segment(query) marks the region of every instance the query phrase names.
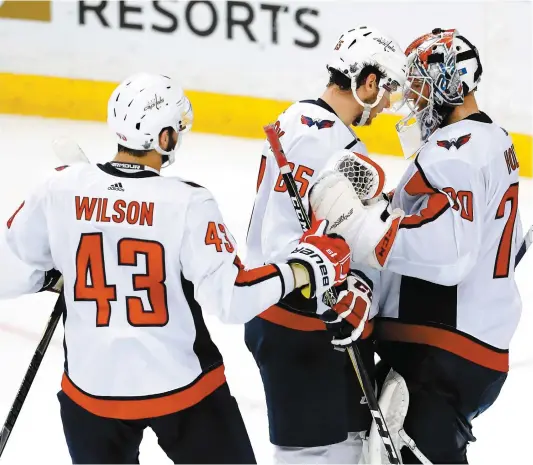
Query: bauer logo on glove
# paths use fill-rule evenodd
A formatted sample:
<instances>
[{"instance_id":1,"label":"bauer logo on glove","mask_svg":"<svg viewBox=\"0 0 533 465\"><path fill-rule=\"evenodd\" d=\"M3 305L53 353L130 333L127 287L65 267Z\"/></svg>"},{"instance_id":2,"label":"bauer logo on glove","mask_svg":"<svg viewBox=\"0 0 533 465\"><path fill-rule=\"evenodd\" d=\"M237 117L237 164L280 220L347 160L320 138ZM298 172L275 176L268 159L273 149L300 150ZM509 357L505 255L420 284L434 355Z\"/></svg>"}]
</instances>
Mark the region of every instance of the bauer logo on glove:
<instances>
[{"instance_id":1,"label":"bauer logo on glove","mask_svg":"<svg viewBox=\"0 0 533 465\"><path fill-rule=\"evenodd\" d=\"M299 244L288 257L288 264L300 266L306 271L305 284L309 284L309 291L303 294L307 297L316 297L322 295L330 288L345 281L349 272L350 264L350 254L349 247L343 239L334 235L323 235L328 225L328 220L323 220L314 224L302 237Z\"/></svg>"},{"instance_id":2,"label":"bauer logo on glove","mask_svg":"<svg viewBox=\"0 0 533 465\"><path fill-rule=\"evenodd\" d=\"M328 270L321 255L315 251L315 250L305 246L298 246L292 253L299 253L305 255L316 264L318 269L319 269L322 276L322 282L323 286L330 286L330 280L328 274ZM332 251L328 249L329 253Z\"/></svg>"}]
</instances>

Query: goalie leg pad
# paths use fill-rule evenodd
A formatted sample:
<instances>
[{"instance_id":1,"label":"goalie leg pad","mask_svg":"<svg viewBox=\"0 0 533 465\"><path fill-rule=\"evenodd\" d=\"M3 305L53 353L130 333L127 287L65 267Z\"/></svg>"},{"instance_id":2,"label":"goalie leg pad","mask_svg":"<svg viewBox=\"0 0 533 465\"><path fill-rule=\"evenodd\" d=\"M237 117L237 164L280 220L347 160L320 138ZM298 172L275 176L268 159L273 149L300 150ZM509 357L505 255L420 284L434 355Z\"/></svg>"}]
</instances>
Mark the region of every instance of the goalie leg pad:
<instances>
[{"instance_id":1,"label":"goalie leg pad","mask_svg":"<svg viewBox=\"0 0 533 465\"><path fill-rule=\"evenodd\" d=\"M393 443L396 450L399 454L403 446L407 446L422 464L432 464L419 450L414 442L407 434L403 428L409 405L409 392L404 379L400 374L391 369L388 374L384 382L381 394L379 399L379 403ZM376 425L374 420L372 424L368 441L368 456L370 464L385 464L390 463L389 461Z\"/></svg>"},{"instance_id":2,"label":"goalie leg pad","mask_svg":"<svg viewBox=\"0 0 533 465\"><path fill-rule=\"evenodd\" d=\"M409 393L403 377L391 369L386 377L379 400L379 404L389 431L392 441L398 454L401 448L399 432L403 427L409 404ZM384 464L388 463L387 454L385 450L375 422L373 420L368 442L370 464Z\"/></svg>"}]
</instances>

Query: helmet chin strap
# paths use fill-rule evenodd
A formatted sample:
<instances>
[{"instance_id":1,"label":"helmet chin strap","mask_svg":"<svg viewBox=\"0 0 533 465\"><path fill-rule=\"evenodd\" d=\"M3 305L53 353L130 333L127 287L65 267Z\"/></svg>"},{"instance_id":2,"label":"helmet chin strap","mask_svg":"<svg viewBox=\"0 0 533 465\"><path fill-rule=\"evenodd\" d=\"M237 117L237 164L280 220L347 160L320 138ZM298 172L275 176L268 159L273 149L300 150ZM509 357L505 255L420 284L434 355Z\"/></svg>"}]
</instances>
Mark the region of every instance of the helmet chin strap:
<instances>
[{"instance_id":1,"label":"helmet chin strap","mask_svg":"<svg viewBox=\"0 0 533 465\"><path fill-rule=\"evenodd\" d=\"M363 108L363 113L359 118L356 125L359 126L364 126L368 120L371 110L378 105L384 95L385 89L382 87L379 88L379 91L375 101L371 104L363 102L358 95L355 87L354 89L354 83L352 83L352 91L353 95L356 100Z\"/></svg>"},{"instance_id":2,"label":"helmet chin strap","mask_svg":"<svg viewBox=\"0 0 533 465\"><path fill-rule=\"evenodd\" d=\"M175 160L175 153L181 143L181 139L179 131L177 134L177 141L175 144L172 139L168 146L169 150L165 150L161 148L159 144L156 144L154 148L161 156L162 162L161 168L165 168L172 164Z\"/></svg>"}]
</instances>

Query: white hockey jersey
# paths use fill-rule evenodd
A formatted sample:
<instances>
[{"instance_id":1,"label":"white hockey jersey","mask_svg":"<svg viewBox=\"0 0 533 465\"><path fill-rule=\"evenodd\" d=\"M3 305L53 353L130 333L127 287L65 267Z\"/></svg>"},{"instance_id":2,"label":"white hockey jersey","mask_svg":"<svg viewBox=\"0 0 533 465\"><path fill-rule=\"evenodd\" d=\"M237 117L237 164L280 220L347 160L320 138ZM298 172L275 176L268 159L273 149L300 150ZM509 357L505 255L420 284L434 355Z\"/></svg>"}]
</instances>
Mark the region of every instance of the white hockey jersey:
<instances>
[{"instance_id":1,"label":"white hockey jersey","mask_svg":"<svg viewBox=\"0 0 533 465\"><path fill-rule=\"evenodd\" d=\"M287 159L293 169L293 175L305 208L309 208L308 194L312 185L326 166L333 162L332 157L337 150L348 149L367 156L367 149L351 129L343 123L328 104L322 99L296 102L280 115L275 125ZM257 183L257 192L247 237L247 263L251 266L257 266L282 260L294 249L302 232L277 164L267 140L264 143ZM260 315L260 317L289 328L305 331L326 330L325 324L313 312L322 313L327 307L316 299L306 300L296 291ZM379 273L369 268L361 271L371 285L379 279ZM373 305L370 313L371 317L378 312L378 286L375 284ZM365 336L371 331L372 325L367 325Z\"/></svg>"},{"instance_id":2,"label":"white hockey jersey","mask_svg":"<svg viewBox=\"0 0 533 465\"><path fill-rule=\"evenodd\" d=\"M522 238L518 207L519 176L517 159L511 138L484 113L477 113L461 121L437 130L421 150L402 178L394 193L392 208L400 207L407 215L399 224L393 243L385 240L377 248L378 257L388 260L381 278L381 311L375 334L381 339L431 345L454 353L477 364L504 372L508 371L508 350L510 340L517 326L521 311L521 301L514 277L515 256Z\"/></svg>"},{"instance_id":3,"label":"white hockey jersey","mask_svg":"<svg viewBox=\"0 0 533 465\"><path fill-rule=\"evenodd\" d=\"M225 226L216 202L207 189L175 177L160 177L157 172L141 165L109 163L103 165L77 164L57 173L36 190L8 222L6 234L7 243L21 260L38 270L58 269L64 276L65 315L65 372L61 387L72 400L96 415L124 419L148 418L168 414L194 405L225 382L222 357L211 339L202 316L204 311L216 315L224 322L244 323L294 289L294 277L288 264L280 264L245 270L237 256L235 241ZM35 283L29 283L27 288L35 290Z\"/></svg>"}]
</instances>

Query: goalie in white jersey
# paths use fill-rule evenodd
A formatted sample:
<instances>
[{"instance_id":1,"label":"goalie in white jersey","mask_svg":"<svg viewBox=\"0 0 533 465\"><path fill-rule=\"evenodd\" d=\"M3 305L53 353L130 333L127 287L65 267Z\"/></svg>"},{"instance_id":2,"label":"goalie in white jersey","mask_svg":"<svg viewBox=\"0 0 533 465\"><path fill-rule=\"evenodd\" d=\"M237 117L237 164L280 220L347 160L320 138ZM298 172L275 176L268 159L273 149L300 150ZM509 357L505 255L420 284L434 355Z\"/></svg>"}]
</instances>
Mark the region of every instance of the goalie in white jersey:
<instances>
[{"instance_id":1,"label":"goalie in white jersey","mask_svg":"<svg viewBox=\"0 0 533 465\"><path fill-rule=\"evenodd\" d=\"M320 300L308 301L296 291L245 325L245 340L259 367L265 390L269 420L270 440L275 446L275 460L285 463L357 463L361 449L361 432L368 429L372 419L347 354L331 349L332 334L326 331L327 325L315 313L323 314L327 308ZM362 168L360 181L371 171L378 174L364 192L366 198L378 196L383 187L384 173L368 158L366 148L353 131L351 125L369 125L375 116L390 105L390 94L405 82L406 58L397 43L374 28L363 26L346 31L336 43L328 64L330 81L321 99L296 102L281 114L275 125L304 204L307 208L309 191L321 171L329 164L347 167L357 164ZM301 230L277 164L266 141L260 163L256 197L247 239L247 261L255 266L284 260L297 243ZM377 314L378 289L376 280L380 274L367 269L357 271L349 280L351 301L343 303L351 310L356 322ZM374 369L372 342L368 338L372 328L369 324L359 344L370 372ZM363 308L353 308L356 294L367 303ZM345 148L341 159L331 159L332 152ZM356 290L357 286L366 290L362 293ZM353 335L354 340L361 334L356 331ZM375 292L372 302L372 286Z\"/></svg>"},{"instance_id":2,"label":"goalie in white jersey","mask_svg":"<svg viewBox=\"0 0 533 465\"><path fill-rule=\"evenodd\" d=\"M175 463L255 463L254 455L237 405L226 384L222 358L204 323L202 312L214 314L227 323L244 323L295 289L308 286L311 296L321 296L330 286L343 281L349 269L349 250L344 240L320 235L326 224L316 224L286 258L273 264L245 270L237 255L235 242L225 225L214 198L207 189L176 177L160 177L159 169L174 162L174 153L192 122L191 105L176 82L162 75L140 74L124 81L113 93L108 104L108 122L120 145L114 161L104 164L78 163L56 173L33 193L7 223L6 241L16 256L36 270L60 270L64 280L65 371L59 395L63 425L71 457L75 463L138 463L139 446L144 429L150 425L158 437L160 446ZM43 273L33 273L24 291L31 292L41 289Z\"/></svg>"},{"instance_id":3,"label":"goalie in white jersey","mask_svg":"<svg viewBox=\"0 0 533 465\"><path fill-rule=\"evenodd\" d=\"M403 463L417 463L428 458L431 463L467 463L467 444L473 440L471 420L490 407L499 394L509 368L509 344L517 326L521 311L521 300L514 277L515 258L522 236L518 207L519 172L515 150L509 134L478 109L474 93L481 78L482 68L477 48L455 30L435 30L414 41L406 50L409 64L407 103L412 112L397 125L406 154L418 153L397 186L388 213L383 214L383 204L363 208L348 181L337 173L329 174L317 182L311 196L311 204L318 218L327 218L332 221L352 209L354 215L330 230L344 236L352 248L352 262L362 262L382 270L380 313L375 332L380 356L394 370L385 383L383 398L398 450L412 438L411 448L402 448ZM371 434L370 447L373 463L381 463L379 439ZM414 116L417 124L409 124Z\"/></svg>"}]
</instances>

